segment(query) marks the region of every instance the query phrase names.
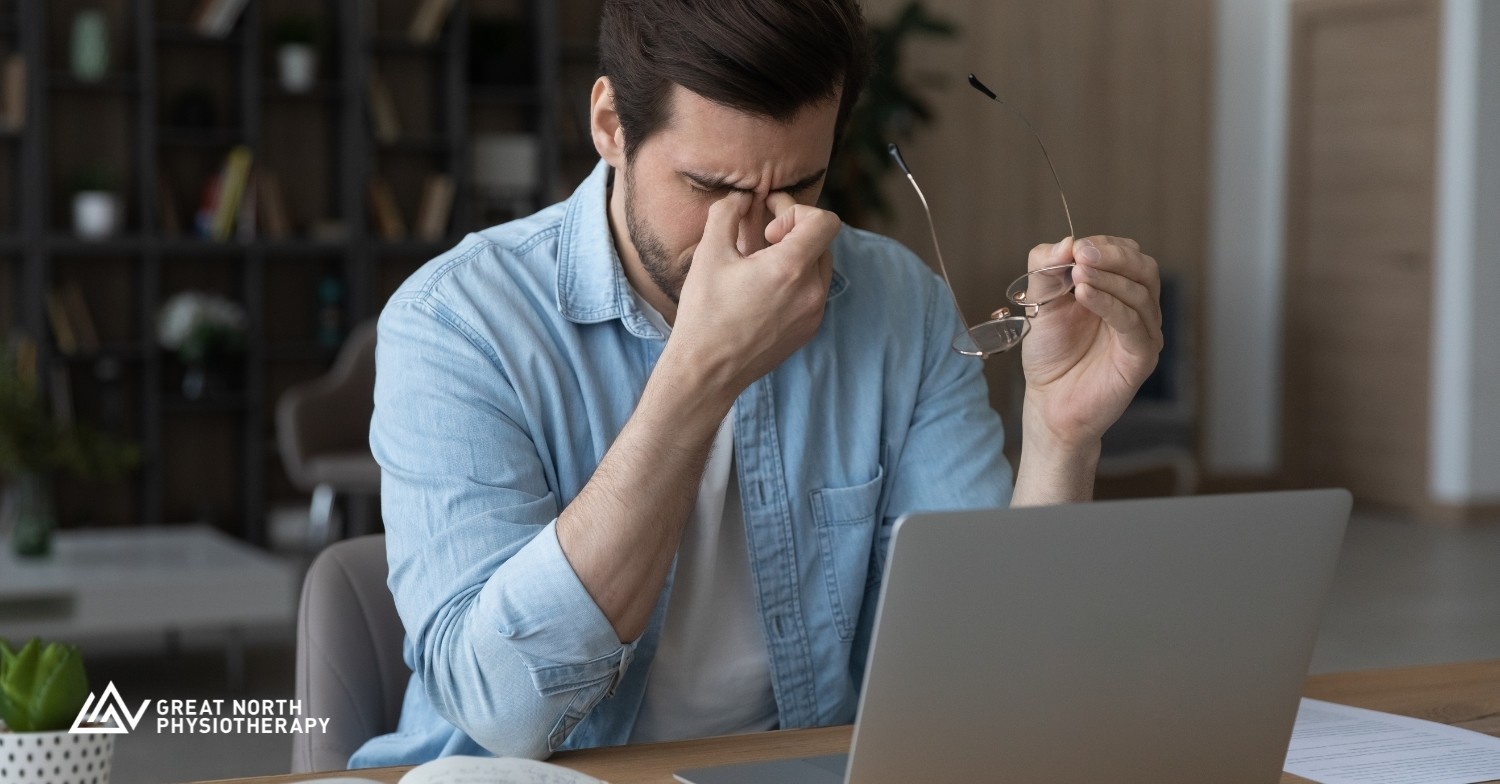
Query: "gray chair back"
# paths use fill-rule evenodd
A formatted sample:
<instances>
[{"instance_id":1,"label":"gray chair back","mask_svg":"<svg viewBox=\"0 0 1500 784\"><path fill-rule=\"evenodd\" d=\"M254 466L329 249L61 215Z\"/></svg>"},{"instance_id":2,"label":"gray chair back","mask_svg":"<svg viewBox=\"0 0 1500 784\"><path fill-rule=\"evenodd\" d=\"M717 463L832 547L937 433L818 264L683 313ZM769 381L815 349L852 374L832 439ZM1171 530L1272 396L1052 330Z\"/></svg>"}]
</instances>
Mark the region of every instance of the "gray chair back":
<instances>
[{"instance_id":1,"label":"gray chair back","mask_svg":"<svg viewBox=\"0 0 1500 784\"><path fill-rule=\"evenodd\" d=\"M303 716L330 718L326 732L294 735L292 773L344 769L351 754L369 738L395 730L410 672L402 658L403 629L386 582L388 571L384 535L371 535L336 543L323 550L311 565L304 583L299 612L296 669L296 698L301 700Z\"/></svg>"},{"instance_id":2,"label":"gray chair back","mask_svg":"<svg viewBox=\"0 0 1500 784\"><path fill-rule=\"evenodd\" d=\"M320 377L291 387L278 398L275 420L278 448L289 478L299 489L312 490L320 481L309 468L319 455L334 453L369 455L368 435L374 407L375 352L377 337L377 322L373 319L356 326L342 346L332 368ZM358 488L340 487L340 491L349 492ZM378 483L371 491L378 492Z\"/></svg>"}]
</instances>

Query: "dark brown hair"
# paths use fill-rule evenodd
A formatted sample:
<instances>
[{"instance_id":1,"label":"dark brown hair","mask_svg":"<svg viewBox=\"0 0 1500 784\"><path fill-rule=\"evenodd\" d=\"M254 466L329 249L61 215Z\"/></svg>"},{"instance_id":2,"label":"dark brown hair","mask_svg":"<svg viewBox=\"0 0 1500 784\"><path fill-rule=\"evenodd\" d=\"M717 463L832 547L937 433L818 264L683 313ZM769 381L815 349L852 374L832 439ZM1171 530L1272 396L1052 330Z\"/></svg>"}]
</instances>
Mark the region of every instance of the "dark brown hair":
<instances>
[{"instance_id":1,"label":"dark brown hair","mask_svg":"<svg viewBox=\"0 0 1500 784\"><path fill-rule=\"evenodd\" d=\"M870 71L870 47L867 31L857 0L604 0L599 43L601 72L611 80L615 107L624 133L627 159L669 119L670 87L674 83L720 105L786 122L791 120L802 107L839 96L835 144Z\"/></svg>"}]
</instances>

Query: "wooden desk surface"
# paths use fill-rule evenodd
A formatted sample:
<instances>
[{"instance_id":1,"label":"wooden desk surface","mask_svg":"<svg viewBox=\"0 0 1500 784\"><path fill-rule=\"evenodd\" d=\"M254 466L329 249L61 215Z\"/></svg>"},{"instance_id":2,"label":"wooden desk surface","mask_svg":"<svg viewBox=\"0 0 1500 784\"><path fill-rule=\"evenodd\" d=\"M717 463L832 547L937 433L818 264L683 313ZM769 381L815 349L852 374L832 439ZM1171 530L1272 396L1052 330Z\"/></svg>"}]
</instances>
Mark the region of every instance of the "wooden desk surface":
<instances>
[{"instance_id":1,"label":"wooden desk surface","mask_svg":"<svg viewBox=\"0 0 1500 784\"><path fill-rule=\"evenodd\" d=\"M1317 675L1308 678L1304 692L1308 697L1435 721L1500 737L1500 660L1457 664ZM658 744L629 746L560 753L549 761L619 784L671 784L674 770L714 765L846 752L850 741L851 726L784 731ZM341 776L356 776L394 784L408 768L386 768L227 780L239 784L283 784ZM1293 784L1307 780L1283 773L1282 784Z\"/></svg>"}]
</instances>

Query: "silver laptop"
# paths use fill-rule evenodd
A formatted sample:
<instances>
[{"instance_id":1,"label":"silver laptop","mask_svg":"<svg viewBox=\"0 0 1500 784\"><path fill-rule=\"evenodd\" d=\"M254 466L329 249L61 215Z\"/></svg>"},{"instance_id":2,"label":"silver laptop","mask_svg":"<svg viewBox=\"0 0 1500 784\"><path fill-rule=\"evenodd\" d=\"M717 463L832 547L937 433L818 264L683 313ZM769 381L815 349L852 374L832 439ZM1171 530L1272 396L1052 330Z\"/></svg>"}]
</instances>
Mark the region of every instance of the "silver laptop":
<instances>
[{"instance_id":1,"label":"silver laptop","mask_svg":"<svg viewBox=\"0 0 1500 784\"><path fill-rule=\"evenodd\" d=\"M1352 499L1345 490L1315 490L1133 501L909 516L896 522L850 754L680 771L675 778L687 784L907 784L926 781L1069 782L1275 784L1278 780Z\"/></svg>"}]
</instances>

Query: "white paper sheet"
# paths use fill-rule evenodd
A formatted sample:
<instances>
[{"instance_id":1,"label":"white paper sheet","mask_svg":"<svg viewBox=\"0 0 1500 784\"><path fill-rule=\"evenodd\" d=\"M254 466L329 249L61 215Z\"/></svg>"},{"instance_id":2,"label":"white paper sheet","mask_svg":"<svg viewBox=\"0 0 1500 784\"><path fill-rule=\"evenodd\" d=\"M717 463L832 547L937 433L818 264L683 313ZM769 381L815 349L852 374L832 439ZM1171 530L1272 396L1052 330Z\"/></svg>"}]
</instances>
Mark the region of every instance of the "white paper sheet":
<instances>
[{"instance_id":1,"label":"white paper sheet","mask_svg":"<svg viewBox=\"0 0 1500 784\"><path fill-rule=\"evenodd\" d=\"M1301 702L1284 769L1290 773L1324 784L1476 784L1500 779L1500 738L1428 721L1303 698Z\"/></svg>"},{"instance_id":2,"label":"white paper sheet","mask_svg":"<svg viewBox=\"0 0 1500 784\"><path fill-rule=\"evenodd\" d=\"M400 784L605 784L599 780L556 765L527 759L509 758L488 758L458 755L438 759L418 766L407 772L400 780Z\"/></svg>"}]
</instances>

